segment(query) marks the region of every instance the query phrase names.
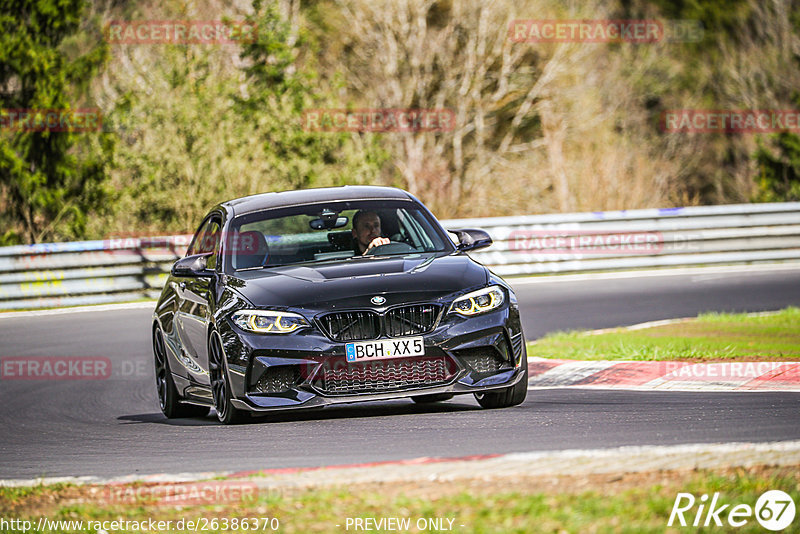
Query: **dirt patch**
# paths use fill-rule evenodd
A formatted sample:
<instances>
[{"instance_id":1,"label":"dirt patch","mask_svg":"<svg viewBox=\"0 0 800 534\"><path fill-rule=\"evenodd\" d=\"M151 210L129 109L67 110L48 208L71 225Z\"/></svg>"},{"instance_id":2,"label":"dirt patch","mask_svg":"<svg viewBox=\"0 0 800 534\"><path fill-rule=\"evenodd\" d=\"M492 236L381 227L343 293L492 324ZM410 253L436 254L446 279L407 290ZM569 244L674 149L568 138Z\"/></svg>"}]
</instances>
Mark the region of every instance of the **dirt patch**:
<instances>
[{"instance_id":1,"label":"dirt patch","mask_svg":"<svg viewBox=\"0 0 800 534\"><path fill-rule=\"evenodd\" d=\"M637 489L653 488L672 494L684 488L691 482L712 475L733 479L746 475L764 477L782 477L795 478L800 491L800 465L779 467L771 466L743 467L709 470L665 470L631 473L609 474L483 477L453 481L428 481L351 484L324 488L333 491L344 488L354 497L377 495L391 499L402 497L434 501L440 498L466 493L472 496L507 494L576 494L591 492L610 496ZM0 511L7 516L50 516L63 507L85 506L111 510L123 514L128 510L141 512L142 507L106 503L102 496L106 494L104 485L89 485L45 488L28 495L13 499L6 497L0 498ZM278 493L283 501L299 498L318 492L320 488L290 488L277 491L269 490L273 494ZM237 503L211 504L215 513L242 511L248 504ZM167 514L177 507L157 506L149 509L155 512L161 511ZM198 507L186 506L177 508L187 511Z\"/></svg>"},{"instance_id":2,"label":"dirt patch","mask_svg":"<svg viewBox=\"0 0 800 534\"><path fill-rule=\"evenodd\" d=\"M733 478L744 474L762 476L782 476L797 477L800 490L800 466L755 466L708 470L665 470L616 474L562 475L479 478L457 481L429 481L409 483L378 483L347 486L352 493L362 493L379 492L384 495L395 497L399 496L414 497L434 500L438 497L466 492L473 495L508 493L530 494L537 493L553 493L574 494L592 491L608 495L614 495L633 489L659 486L671 491L684 487L688 481L702 477L703 473L713 473L718 476Z\"/></svg>"}]
</instances>

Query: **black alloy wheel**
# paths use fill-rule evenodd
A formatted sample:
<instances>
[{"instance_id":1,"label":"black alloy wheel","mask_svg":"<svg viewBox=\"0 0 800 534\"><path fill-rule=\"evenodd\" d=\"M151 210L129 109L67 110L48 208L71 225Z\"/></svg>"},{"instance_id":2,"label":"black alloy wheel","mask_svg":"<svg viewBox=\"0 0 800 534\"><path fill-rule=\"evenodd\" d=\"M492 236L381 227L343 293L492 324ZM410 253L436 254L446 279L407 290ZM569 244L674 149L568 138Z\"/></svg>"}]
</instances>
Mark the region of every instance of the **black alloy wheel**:
<instances>
[{"instance_id":1,"label":"black alloy wheel","mask_svg":"<svg viewBox=\"0 0 800 534\"><path fill-rule=\"evenodd\" d=\"M224 424L233 424L238 423L244 420L246 413L234 407L231 401L232 397L230 385L228 381L226 364L220 336L217 332L212 332L209 338L209 346L208 350L209 360L209 371L214 405L219 421Z\"/></svg>"},{"instance_id":2,"label":"black alloy wheel","mask_svg":"<svg viewBox=\"0 0 800 534\"><path fill-rule=\"evenodd\" d=\"M157 326L153 332L153 345L156 386L160 409L165 416L170 419L176 418L205 417L210 409L206 407L181 403L169 366L164 338L161 328Z\"/></svg>"}]
</instances>

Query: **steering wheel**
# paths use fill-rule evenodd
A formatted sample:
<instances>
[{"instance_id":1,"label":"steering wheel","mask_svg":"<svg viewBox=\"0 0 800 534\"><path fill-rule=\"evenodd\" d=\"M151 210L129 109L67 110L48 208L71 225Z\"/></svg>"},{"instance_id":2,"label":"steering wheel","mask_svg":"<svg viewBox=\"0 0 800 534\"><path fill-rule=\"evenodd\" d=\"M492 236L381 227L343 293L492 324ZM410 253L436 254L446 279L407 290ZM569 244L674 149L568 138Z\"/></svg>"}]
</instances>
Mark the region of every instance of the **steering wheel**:
<instances>
[{"instance_id":1,"label":"steering wheel","mask_svg":"<svg viewBox=\"0 0 800 534\"><path fill-rule=\"evenodd\" d=\"M398 254L412 252L417 252L417 250L409 244L401 242L391 242L391 243L375 247L367 251L365 256L385 254Z\"/></svg>"}]
</instances>

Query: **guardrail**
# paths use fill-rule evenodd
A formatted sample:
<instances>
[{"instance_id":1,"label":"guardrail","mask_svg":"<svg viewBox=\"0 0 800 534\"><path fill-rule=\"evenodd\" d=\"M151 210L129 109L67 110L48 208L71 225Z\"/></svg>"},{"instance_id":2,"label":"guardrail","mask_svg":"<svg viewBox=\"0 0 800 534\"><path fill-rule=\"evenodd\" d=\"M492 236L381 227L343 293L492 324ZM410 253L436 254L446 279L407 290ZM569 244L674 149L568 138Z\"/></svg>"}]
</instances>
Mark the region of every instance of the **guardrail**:
<instances>
[{"instance_id":1,"label":"guardrail","mask_svg":"<svg viewBox=\"0 0 800 534\"><path fill-rule=\"evenodd\" d=\"M728 264L800 260L800 202L755 204L600 212L450 220L441 221L446 228L482 227L492 235L494 246L470 254L502 276L718 264ZM142 238L116 238L107 240L0 247L0 309L18 309L116 302L158 297L172 263L184 254L191 235Z\"/></svg>"}]
</instances>

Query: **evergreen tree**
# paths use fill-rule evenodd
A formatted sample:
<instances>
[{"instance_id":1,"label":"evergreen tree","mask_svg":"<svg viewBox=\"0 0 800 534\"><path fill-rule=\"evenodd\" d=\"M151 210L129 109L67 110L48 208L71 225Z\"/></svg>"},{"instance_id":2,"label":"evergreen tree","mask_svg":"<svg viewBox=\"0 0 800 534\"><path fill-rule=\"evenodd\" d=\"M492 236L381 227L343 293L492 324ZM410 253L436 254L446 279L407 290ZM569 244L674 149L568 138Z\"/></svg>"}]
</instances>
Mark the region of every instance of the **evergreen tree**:
<instances>
[{"instance_id":1,"label":"evergreen tree","mask_svg":"<svg viewBox=\"0 0 800 534\"><path fill-rule=\"evenodd\" d=\"M4 0L0 5L0 105L4 126L0 128L0 214L0 244L79 238L84 237L87 217L92 211L102 207L108 195L105 185L109 154L113 145L110 137L98 132L72 131L36 131L31 128L8 127L15 110L54 110L59 112L85 107L84 96L92 79L108 57L108 46L96 35L87 40L81 29L81 18L85 6L83 0Z\"/></svg>"},{"instance_id":2,"label":"evergreen tree","mask_svg":"<svg viewBox=\"0 0 800 534\"><path fill-rule=\"evenodd\" d=\"M786 131L769 136L768 140L759 139L758 148L754 155L758 170L757 180L759 191L755 200L768 202L781 201L800 201L800 137L795 133ZM789 17L795 33L800 33L800 8L795 8ZM796 95L794 99L796 107L800 106L800 95ZM800 57L794 56L795 62L800 66Z\"/></svg>"},{"instance_id":3,"label":"evergreen tree","mask_svg":"<svg viewBox=\"0 0 800 534\"><path fill-rule=\"evenodd\" d=\"M282 16L275 2L254 0L254 14L247 21L257 27L256 38L243 45L242 58L245 62L249 96L238 100L238 108L245 120L255 120L267 154L271 161L272 180L296 188L365 183L373 183L377 177L379 168L386 158L373 134L355 134L344 132L315 132L303 127L303 112L310 108L345 107L340 103L333 103L328 93L318 87L320 81L311 64L297 60L304 47L313 49L313 43L308 42L303 34L294 34L290 25Z\"/></svg>"},{"instance_id":4,"label":"evergreen tree","mask_svg":"<svg viewBox=\"0 0 800 534\"><path fill-rule=\"evenodd\" d=\"M755 154L758 167L758 180L759 192L756 200L769 202L786 201L800 201L800 136L791 132L782 132L771 136L771 142L760 141L758 149Z\"/></svg>"}]
</instances>

